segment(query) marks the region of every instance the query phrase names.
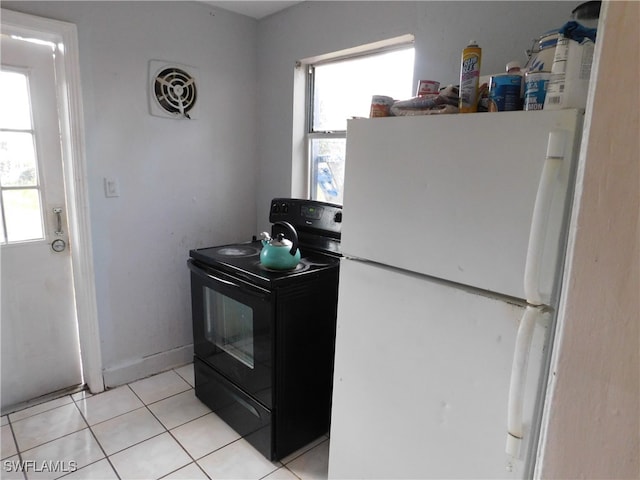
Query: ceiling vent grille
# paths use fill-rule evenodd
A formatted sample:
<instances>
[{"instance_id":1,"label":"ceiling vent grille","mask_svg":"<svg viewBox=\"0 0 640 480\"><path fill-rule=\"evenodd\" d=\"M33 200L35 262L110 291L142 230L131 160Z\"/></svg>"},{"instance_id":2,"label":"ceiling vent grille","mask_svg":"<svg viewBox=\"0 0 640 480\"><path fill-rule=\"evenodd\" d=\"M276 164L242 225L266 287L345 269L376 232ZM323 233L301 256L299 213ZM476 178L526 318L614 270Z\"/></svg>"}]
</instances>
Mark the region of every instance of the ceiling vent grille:
<instances>
[{"instance_id":1,"label":"ceiling vent grille","mask_svg":"<svg viewBox=\"0 0 640 480\"><path fill-rule=\"evenodd\" d=\"M196 68L184 65L155 60L151 60L149 64L149 91L150 111L151 115L167 118L188 119L197 119L197 111L196 107L198 97Z\"/></svg>"}]
</instances>

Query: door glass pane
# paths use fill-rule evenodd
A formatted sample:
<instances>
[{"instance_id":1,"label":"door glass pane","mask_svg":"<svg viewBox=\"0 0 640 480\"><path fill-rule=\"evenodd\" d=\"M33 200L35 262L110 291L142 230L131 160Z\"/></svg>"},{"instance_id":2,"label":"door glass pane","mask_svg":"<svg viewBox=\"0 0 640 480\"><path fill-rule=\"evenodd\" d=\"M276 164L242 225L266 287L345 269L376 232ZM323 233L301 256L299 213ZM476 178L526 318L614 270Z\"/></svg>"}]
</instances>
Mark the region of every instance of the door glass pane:
<instances>
[{"instance_id":1,"label":"door glass pane","mask_svg":"<svg viewBox=\"0 0 640 480\"><path fill-rule=\"evenodd\" d=\"M3 210L4 212L7 238L8 242L12 242L39 239L43 239L43 227L41 219L41 207L38 189L16 189L14 190L3 190L2 195Z\"/></svg>"},{"instance_id":2,"label":"door glass pane","mask_svg":"<svg viewBox=\"0 0 640 480\"><path fill-rule=\"evenodd\" d=\"M325 138L312 139L311 143L312 177L313 181L314 199L327 202L341 204L343 203L344 166L346 142L344 138L333 139Z\"/></svg>"},{"instance_id":3,"label":"door glass pane","mask_svg":"<svg viewBox=\"0 0 640 480\"><path fill-rule=\"evenodd\" d=\"M32 128L30 107L28 92L27 79L26 75L20 73L7 71L0 71L0 106L0 128L4 128L22 130L29 130Z\"/></svg>"},{"instance_id":4,"label":"door glass pane","mask_svg":"<svg viewBox=\"0 0 640 480\"><path fill-rule=\"evenodd\" d=\"M38 184L37 177L37 165L33 137L32 133L26 132L0 132L0 180L3 187L12 186L35 186Z\"/></svg>"},{"instance_id":5,"label":"door glass pane","mask_svg":"<svg viewBox=\"0 0 640 480\"><path fill-rule=\"evenodd\" d=\"M205 300L205 338L250 368L254 369L254 347L253 314L252 308L231 298L204 286Z\"/></svg>"}]
</instances>

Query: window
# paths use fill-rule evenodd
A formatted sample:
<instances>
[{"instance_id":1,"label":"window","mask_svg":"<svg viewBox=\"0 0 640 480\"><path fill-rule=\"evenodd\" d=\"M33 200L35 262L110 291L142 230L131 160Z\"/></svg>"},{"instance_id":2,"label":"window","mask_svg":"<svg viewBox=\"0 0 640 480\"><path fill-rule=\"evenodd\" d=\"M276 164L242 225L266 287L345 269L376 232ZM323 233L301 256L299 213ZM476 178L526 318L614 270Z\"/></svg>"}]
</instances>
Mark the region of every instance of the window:
<instances>
[{"instance_id":1,"label":"window","mask_svg":"<svg viewBox=\"0 0 640 480\"><path fill-rule=\"evenodd\" d=\"M44 238L41 201L41 194L35 146L35 132L33 127L27 75L17 71L3 70L0 74L0 103L2 107L0 112L0 209L2 224L2 235L0 243L4 244Z\"/></svg>"},{"instance_id":2,"label":"window","mask_svg":"<svg viewBox=\"0 0 640 480\"><path fill-rule=\"evenodd\" d=\"M347 120L353 117L369 117L372 95L384 95L399 99L407 99L413 96L413 77L414 47L406 44L387 51L366 54L309 65L309 86L307 139L310 168L310 195L312 199L333 203L342 204L344 176Z\"/></svg>"}]
</instances>

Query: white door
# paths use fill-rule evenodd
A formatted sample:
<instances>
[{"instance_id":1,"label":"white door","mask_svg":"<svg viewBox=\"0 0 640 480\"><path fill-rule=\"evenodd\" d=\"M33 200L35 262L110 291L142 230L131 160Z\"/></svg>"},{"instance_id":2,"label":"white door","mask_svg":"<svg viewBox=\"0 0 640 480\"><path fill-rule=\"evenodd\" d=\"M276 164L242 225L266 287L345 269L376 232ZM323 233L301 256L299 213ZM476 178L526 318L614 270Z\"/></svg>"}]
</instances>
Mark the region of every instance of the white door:
<instances>
[{"instance_id":1,"label":"white door","mask_svg":"<svg viewBox=\"0 0 640 480\"><path fill-rule=\"evenodd\" d=\"M2 200L1 290L1 384L2 409L52 392L83 383L69 244L54 70L53 44L38 44L2 36L2 66L0 96L0 157Z\"/></svg>"},{"instance_id":2,"label":"white door","mask_svg":"<svg viewBox=\"0 0 640 480\"><path fill-rule=\"evenodd\" d=\"M341 262L328 478L521 478L526 475L524 458L531 445L523 445L521 461L512 461L505 452L507 425L507 404L515 339L524 307L453 287L418 275L347 259ZM532 344L525 394L524 415L530 429L537 397L548 316L544 316L536 329ZM527 432L526 439L536 438Z\"/></svg>"}]
</instances>

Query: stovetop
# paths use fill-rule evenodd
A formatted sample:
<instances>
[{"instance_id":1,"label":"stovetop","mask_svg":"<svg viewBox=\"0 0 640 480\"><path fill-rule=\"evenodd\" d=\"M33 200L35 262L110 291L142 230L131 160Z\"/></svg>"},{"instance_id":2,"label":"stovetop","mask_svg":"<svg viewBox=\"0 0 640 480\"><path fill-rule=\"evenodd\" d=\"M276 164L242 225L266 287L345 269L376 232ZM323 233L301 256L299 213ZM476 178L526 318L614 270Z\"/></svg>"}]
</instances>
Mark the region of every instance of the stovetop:
<instances>
[{"instance_id":1,"label":"stovetop","mask_svg":"<svg viewBox=\"0 0 640 480\"><path fill-rule=\"evenodd\" d=\"M191 250L190 255L193 260L203 266L238 276L254 284L268 289L319 271L339 267L342 214L342 206L313 200L286 198L275 198L270 202L269 221L273 223L271 237L275 238L279 228L282 228L281 222L287 222L296 230L298 238L298 247L301 253L301 262L292 270L273 270L261 265L259 256L263 245L254 237L252 242L217 246Z\"/></svg>"},{"instance_id":2,"label":"stovetop","mask_svg":"<svg viewBox=\"0 0 640 480\"><path fill-rule=\"evenodd\" d=\"M332 268L339 268L339 257L325 254L300 246L301 260L295 268L290 270L276 270L268 268L261 264L259 255L262 248L260 240L244 243L227 245L191 250L189 255L199 263L243 278L265 288L271 288L295 280L301 276Z\"/></svg>"}]
</instances>

